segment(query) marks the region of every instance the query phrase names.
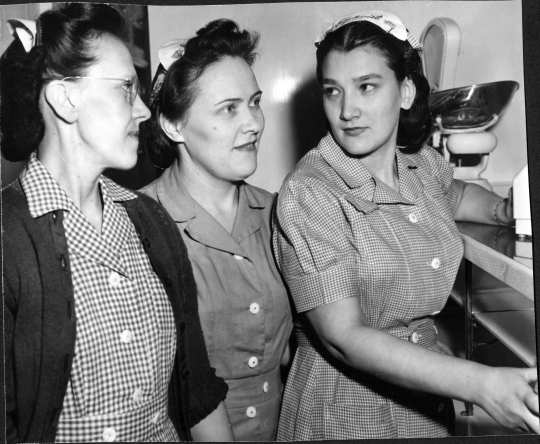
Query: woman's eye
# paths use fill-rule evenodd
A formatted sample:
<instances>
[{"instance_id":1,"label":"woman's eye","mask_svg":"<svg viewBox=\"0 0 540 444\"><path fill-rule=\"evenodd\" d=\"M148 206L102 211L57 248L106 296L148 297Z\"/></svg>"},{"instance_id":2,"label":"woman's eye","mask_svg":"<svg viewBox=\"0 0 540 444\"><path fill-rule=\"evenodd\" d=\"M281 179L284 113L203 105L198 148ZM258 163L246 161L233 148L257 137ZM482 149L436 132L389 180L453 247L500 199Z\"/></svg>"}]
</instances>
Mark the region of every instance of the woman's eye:
<instances>
[{"instance_id":1,"label":"woman's eye","mask_svg":"<svg viewBox=\"0 0 540 444\"><path fill-rule=\"evenodd\" d=\"M331 87L323 87L323 91L326 96L335 96L339 94L339 90L337 88Z\"/></svg>"},{"instance_id":2,"label":"woman's eye","mask_svg":"<svg viewBox=\"0 0 540 444\"><path fill-rule=\"evenodd\" d=\"M362 84L360 87L361 90L365 92L368 92L374 90L376 86L372 84Z\"/></svg>"},{"instance_id":3,"label":"woman's eye","mask_svg":"<svg viewBox=\"0 0 540 444\"><path fill-rule=\"evenodd\" d=\"M260 97L253 99L253 101L251 102L251 106L255 107L259 107L262 99L260 98L262 97Z\"/></svg>"},{"instance_id":4,"label":"woman's eye","mask_svg":"<svg viewBox=\"0 0 540 444\"><path fill-rule=\"evenodd\" d=\"M230 104L225 106L221 109L226 113L230 114L232 113L236 110L236 106L234 104Z\"/></svg>"}]
</instances>

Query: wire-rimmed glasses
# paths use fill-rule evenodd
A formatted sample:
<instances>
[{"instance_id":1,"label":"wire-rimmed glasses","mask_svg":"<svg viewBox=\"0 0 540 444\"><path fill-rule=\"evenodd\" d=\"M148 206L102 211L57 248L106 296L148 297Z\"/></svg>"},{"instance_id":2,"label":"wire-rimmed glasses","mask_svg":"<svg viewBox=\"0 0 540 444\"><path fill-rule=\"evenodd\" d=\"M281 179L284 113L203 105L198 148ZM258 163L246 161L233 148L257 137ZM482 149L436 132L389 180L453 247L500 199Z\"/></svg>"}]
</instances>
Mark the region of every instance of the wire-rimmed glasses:
<instances>
[{"instance_id":1,"label":"wire-rimmed glasses","mask_svg":"<svg viewBox=\"0 0 540 444\"><path fill-rule=\"evenodd\" d=\"M57 80L64 81L74 79L95 79L100 80L119 81L124 82L123 87L127 94L127 99L130 105L133 106L138 95L140 91L140 87L139 82L137 76L131 79L127 78L111 78L105 77L83 76L69 76L62 78L51 78L46 80Z\"/></svg>"}]
</instances>

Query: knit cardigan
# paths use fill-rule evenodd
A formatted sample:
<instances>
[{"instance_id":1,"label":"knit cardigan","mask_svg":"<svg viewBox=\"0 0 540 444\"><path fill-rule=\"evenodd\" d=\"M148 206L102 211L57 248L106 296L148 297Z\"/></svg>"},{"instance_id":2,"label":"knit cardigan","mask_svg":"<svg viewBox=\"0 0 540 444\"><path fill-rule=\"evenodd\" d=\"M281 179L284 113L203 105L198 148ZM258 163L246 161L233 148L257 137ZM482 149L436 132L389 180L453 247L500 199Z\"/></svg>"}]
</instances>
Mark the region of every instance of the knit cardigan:
<instances>
[{"instance_id":1,"label":"knit cardigan","mask_svg":"<svg viewBox=\"0 0 540 444\"><path fill-rule=\"evenodd\" d=\"M54 442L64 397L67 389L75 347L77 318L67 242L63 225L63 210L55 211L36 218L31 217L25 195L19 180L2 191L5 361L6 411L6 442ZM181 440L191 440L190 428L211 413L226 396L227 385L210 366L198 314L196 286L186 248L173 221L161 205L147 196L137 193L138 197L121 203L125 208L139 235L145 250L157 275L163 284L171 304L176 325L177 347L174 366L169 388L169 415Z\"/></svg>"}]
</instances>

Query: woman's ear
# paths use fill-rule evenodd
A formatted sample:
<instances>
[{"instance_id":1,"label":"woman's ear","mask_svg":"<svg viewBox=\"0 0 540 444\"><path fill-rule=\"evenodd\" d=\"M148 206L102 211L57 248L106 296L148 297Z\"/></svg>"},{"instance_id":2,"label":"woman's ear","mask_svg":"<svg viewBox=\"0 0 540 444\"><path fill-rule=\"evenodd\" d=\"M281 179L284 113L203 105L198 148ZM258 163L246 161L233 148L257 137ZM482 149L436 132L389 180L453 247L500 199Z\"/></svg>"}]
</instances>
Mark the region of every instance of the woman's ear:
<instances>
[{"instance_id":1,"label":"woman's ear","mask_svg":"<svg viewBox=\"0 0 540 444\"><path fill-rule=\"evenodd\" d=\"M180 121L172 121L168 119L161 114L160 114L159 118L159 122L161 127L165 133L171 140L175 142L180 143L184 142L184 137L182 133L182 125Z\"/></svg>"},{"instance_id":2,"label":"woman's ear","mask_svg":"<svg viewBox=\"0 0 540 444\"><path fill-rule=\"evenodd\" d=\"M44 95L46 102L57 116L69 124L74 123L78 118L78 110L75 104L74 96L76 93L76 89L68 87L64 82L57 80L53 80L45 86Z\"/></svg>"},{"instance_id":3,"label":"woman's ear","mask_svg":"<svg viewBox=\"0 0 540 444\"><path fill-rule=\"evenodd\" d=\"M410 109L414 101L416 94L416 87L414 83L410 77L406 77L401 84L401 98L402 96L401 108L406 110Z\"/></svg>"}]
</instances>

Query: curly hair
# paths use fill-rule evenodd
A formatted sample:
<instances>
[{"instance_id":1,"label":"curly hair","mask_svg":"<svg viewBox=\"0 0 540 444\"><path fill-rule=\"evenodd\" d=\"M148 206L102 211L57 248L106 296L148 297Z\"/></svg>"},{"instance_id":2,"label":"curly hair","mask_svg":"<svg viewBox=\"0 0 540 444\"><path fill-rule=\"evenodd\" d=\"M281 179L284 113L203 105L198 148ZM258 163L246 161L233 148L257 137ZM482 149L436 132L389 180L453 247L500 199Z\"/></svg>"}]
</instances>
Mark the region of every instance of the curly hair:
<instances>
[{"instance_id":1,"label":"curly hair","mask_svg":"<svg viewBox=\"0 0 540 444\"><path fill-rule=\"evenodd\" d=\"M328 34L318 47L316 52L317 62L317 81L321 86L322 80L322 66L328 54L332 51L336 51L345 53L364 46L369 46L377 50L386 60L388 66L394 72L398 82L402 82L405 78L410 78L416 86L416 96L410 109L401 109L398 127L397 145L408 152L413 152L419 150L431 134L433 122L428 104L429 84L423 73L421 60L419 51L412 48L408 41L402 41L389 34L376 25L366 21L350 23Z\"/></svg>"},{"instance_id":2,"label":"curly hair","mask_svg":"<svg viewBox=\"0 0 540 444\"><path fill-rule=\"evenodd\" d=\"M183 55L171 65L166 73L160 89L150 104L151 118L141 124L140 142L142 149L156 167L164 169L170 166L178 156L177 143L169 139L162 129L159 120L161 115L171 121L182 120L196 98L197 82L207 68L225 57L238 57L244 59L251 67L256 56L255 50L259 40L259 33L240 29L235 22L227 19L219 19L209 23L198 31L195 36L187 41ZM160 64L157 73L164 71Z\"/></svg>"},{"instance_id":3,"label":"curly hair","mask_svg":"<svg viewBox=\"0 0 540 444\"><path fill-rule=\"evenodd\" d=\"M1 82L0 89L1 107L0 112L1 152L6 159L14 162L26 160L38 147L45 133L45 124L39 105L40 93L47 78L51 76L59 76L63 77L84 75L85 71L96 59L93 42L106 33L122 39L126 29L125 20L119 11L105 4L77 3L67 3L58 9L45 11L38 18L42 41L27 53L19 40L15 38L0 59L0 70Z\"/></svg>"}]
</instances>

